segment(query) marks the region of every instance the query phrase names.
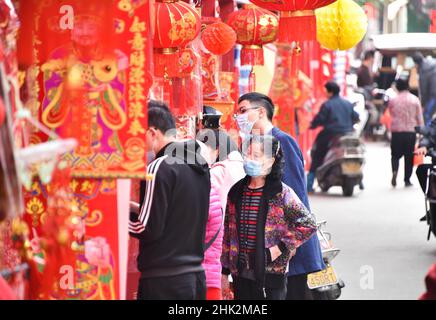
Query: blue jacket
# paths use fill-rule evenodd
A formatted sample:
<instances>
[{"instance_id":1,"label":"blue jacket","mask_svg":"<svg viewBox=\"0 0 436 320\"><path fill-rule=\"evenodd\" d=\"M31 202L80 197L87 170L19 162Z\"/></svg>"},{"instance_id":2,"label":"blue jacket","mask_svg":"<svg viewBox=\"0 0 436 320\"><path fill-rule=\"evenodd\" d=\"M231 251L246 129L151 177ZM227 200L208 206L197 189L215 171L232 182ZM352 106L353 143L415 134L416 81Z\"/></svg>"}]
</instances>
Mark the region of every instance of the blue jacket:
<instances>
[{"instance_id":1,"label":"blue jacket","mask_svg":"<svg viewBox=\"0 0 436 320\"><path fill-rule=\"evenodd\" d=\"M315 128L319 126L323 126L325 131L330 133L341 134L353 131L353 124L359 121L359 115L354 109L353 104L337 95L332 97L328 100L322 104L321 108L318 114L316 115L311 124L311 128Z\"/></svg>"},{"instance_id":2,"label":"blue jacket","mask_svg":"<svg viewBox=\"0 0 436 320\"><path fill-rule=\"evenodd\" d=\"M281 148L284 154L285 163L284 168L284 173L282 181L293 189L296 194L310 211L310 208L308 199L304 167L304 162L301 150L294 138L275 127L272 130L271 134L280 141ZM288 276L293 276L301 274L306 274L319 271L326 268L322 258L322 254L318 238L315 234L310 239L297 249L296 255L291 260L289 266L289 271Z\"/></svg>"}]
</instances>

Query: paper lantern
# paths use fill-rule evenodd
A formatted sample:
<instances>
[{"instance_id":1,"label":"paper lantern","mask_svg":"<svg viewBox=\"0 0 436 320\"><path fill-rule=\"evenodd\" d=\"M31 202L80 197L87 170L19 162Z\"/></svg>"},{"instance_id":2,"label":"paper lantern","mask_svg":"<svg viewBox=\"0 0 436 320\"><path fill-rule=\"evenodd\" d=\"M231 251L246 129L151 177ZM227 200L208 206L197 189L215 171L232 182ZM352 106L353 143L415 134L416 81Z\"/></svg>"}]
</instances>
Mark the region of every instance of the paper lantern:
<instances>
[{"instance_id":1,"label":"paper lantern","mask_svg":"<svg viewBox=\"0 0 436 320\"><path fill-rule=\"evenodd\" d=\"M265 9L276 11L280 11L280 19L278 39L279 42L286 42L312 40L316 40L316 26L315 9L328 5L336 1L337 0L249 0L254 4Z\"/></svg>"},{"instance_id":2,"label":"paper lantern","mask_svg":"<svg viewBox=\"0 0 436 320\"><path fill-rule=\"evenodd\" d=\"M232 13L228 19L228 23L236 33L237 37L237 43L242 44L241 59L241 65L263 65L264 61L262 45L275 41L277 37L278 25L278 17L270 11L260 8L252 6L249 6L241 10Z\"/></svg>"},{"instance_id":3,"label":"paper lantern","mask_svg":"<svg viewBox=\"0 0 436 320\"><path fill-rule=\"evenodd\" d=\"M226 24L222 22L216 22L206 26L202 34L202 40L205 48L213 54L218 55L224 55L232 49L235 44L236 40L236 33L231 27Z\"/></svg>"},{"instance_id":4,"label":"paper lantern","mask_svg":"<svg viewBox=\"0 0 436 320\"><path fill-rule=\"evenodd\" d=\"M158 0L155 4L156 19L155 20L155 31L153 44L154 52L155 76L172 76L177 73L178 56L177 53L180 48L185 47L188 43L196 38L200 31L201 24L199 15L194 8L185 2L174 0Z\"/></svg>"},{"instance_id":5,"label":"paper lantern","mask_svg":"<svg viewBox=\"0 0 436 320\"><path fill-rule=\"evenodd\" d=\"M336 2L323 8L316 10L317 24L317 37L320 44L329 49L334 50L346 50L353 47L362 40L366 32L368 24L368 19L363 9L356 3L351 0L339 0Z\"/></svg>"}]
</instances>

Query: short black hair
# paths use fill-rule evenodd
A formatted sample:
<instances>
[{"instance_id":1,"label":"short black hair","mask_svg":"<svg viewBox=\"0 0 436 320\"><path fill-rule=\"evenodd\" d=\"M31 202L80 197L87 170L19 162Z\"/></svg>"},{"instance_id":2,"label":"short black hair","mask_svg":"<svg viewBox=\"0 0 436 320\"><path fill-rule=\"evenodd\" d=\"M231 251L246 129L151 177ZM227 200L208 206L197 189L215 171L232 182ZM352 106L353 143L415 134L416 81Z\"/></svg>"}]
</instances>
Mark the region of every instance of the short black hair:
<instances>
[{"instance_id":1,"label":"short black hair","mask_svg":"<svg viewBox=\"0 0 436 320\"><path fill-rule=\"evenodd\" d=\"M229 154L234 151L239 151L239 150L236 144L228 134L224 130L220 129L203 129L197 134L197 139L202 142L206 145L214 150L218 150L218 156L217 161L222 161L227 159Z\"/></svg>"},{"instance_id":2,"label":"short black hair","mask_svg":"<svg viewBox=\"0 0 436 320\"><path fill-rule=\"evenodd\" d=\"M154 127L160 131L164 134L170 130L175 130L176 126L175 120L168 107L164 102L157 101L151 100L148 104L148 128Z\"/></svg>"},{"instance_id":3,"label":"short black hair","mask_svg":"<svg viewBox=\"0 0 436 320\"><path fill-rule=\"evenodd\" d=\"M238 104L246 100L250 102L252 104L257 107L261 107L265 108L267 112L267 116L270 121L272 121L274 113L274 105L271 99L267 96L263 94L256 92L251 92L241 96L238 101Z\"/></svg>"},{"instance_id":4,"label":"short black hair","mask_svg":"<svg viewBox=\"0 0 436 320\"><path fill-rule=\"evenodd\" d=\"M412 54L412 58L414 62L414 63L419 65L423 62L424 58L424 56L421 52L417 51L418 52L414 52L413 56Z\"/></svg>"},{"instance_id":5,"label":"short black hair","mask_svg":"<svg viewBox=\"0 0 436 320\"><path fill-rule=\"evenodd\" d=\"M171 112L168 105L165 102L156 100L150 100L148 103L148 109L155 108L160 108L165 110L166 111Z\"/></svg>"},{"instance_id":6,"label":"short black hair","mask_svg":"<svg viewBox=\"0 0 436 320\"><path fill-rule=\"evenodd\" d=\"M275 160L270 172L266 178L269 179L281 181L283 175L284 165L284 155L279 140L273 136L269 135L253 135L248 139L243 142L243 152L246 153L250 145L254 143L258 143L262 145L264 154L269 158L274 158Z\"/></svg>"},{"instance_id":7,"label":"short black hair","mask_svg":"<svg viewBox=\"0 0 436 320\"><path fill-rule=\"evenodd\" d=\"M327 92L332 93L334 95L339 95L340 89L339 85L335 82L333 81L329 81L323 86L326 88Z\"/></svg>"},{"instance_id":8,"label":"short black hair","mask_svg":"<svg viewBox=\"0 0 436 320\"><path fill-rule=\"evenodd\" d=\"M368 60L369 59L374 58L375 54L375 51L373 50L369 50L365 52L364 55L364 60Z\"/></svg>"},{"instance_id":9,"label":"short black hair","mask_svg":"<svg viewBox=\"0 0 436 320\"><path fill-rule=\"evenodd\" d=\"M395 81L395 87L396 87L398 91L405 91L409 89L409 84L407 79L400 78Z\"/></svg>"}]
</instances>

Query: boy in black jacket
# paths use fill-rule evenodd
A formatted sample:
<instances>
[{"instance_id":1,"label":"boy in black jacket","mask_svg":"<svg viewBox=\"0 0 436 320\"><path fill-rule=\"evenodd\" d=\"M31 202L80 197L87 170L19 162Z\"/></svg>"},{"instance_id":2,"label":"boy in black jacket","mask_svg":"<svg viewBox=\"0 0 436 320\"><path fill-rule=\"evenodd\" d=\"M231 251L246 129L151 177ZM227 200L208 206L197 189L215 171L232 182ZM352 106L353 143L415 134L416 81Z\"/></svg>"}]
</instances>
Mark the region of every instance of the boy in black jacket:
<instances>
[{"instance_id":1,"label":"boy in black jacket","mask_svg":"<svg viewBox=\"0 0 436 320\"><path fill-rule=\"evenodd\" d=\"M207 163L199 154L199 146L195 141L181 142L175 142L175 122L170 112L161 106L153 107L154 102L149 102L148 119L147 144L149 149L156 154L155 160L148 165L148 177L146 183L144 197L140 207L139 214L132 213L129 226L129 233L140 240L140 244L138 260L138 268L141 273L141 277L138 290L138 299L148 299L171 300L175 299L192 300L205 299L206 293L205 273L202 267L206 224L208 218L210 183L209 171Z\"/></svg>"}]
</instances>

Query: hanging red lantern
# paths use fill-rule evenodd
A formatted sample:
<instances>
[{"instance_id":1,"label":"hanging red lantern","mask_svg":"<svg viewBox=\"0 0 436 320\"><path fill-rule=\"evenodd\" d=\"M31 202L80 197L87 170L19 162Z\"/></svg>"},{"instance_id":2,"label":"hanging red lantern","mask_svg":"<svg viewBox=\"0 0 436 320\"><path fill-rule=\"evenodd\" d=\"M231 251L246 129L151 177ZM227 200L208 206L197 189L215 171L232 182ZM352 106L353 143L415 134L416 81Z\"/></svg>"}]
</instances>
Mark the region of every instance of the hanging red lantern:
<instances>
[{"instance_id":1,"label":"hanging red lantern","mask_svg":"<svg viewBox=\"0 0 436 320\"><path fill-rule=\"evenodd\" d=\"M278 39L279 42L286 42L312 40L316 40L316 24L315 9L323 7L337 1L335 0L249 0L254 4L265 9L276 11L280 11L280 19Z\"/></svg>"},{"instance_id":2,"label":"hanging red lantern","mask_svg":"<svg viewBox=\"0 0 436 320\"><path fill-rule=\"evenodd\" d=\"M232 49L236 42L236 34L234 30L228 25L222 22L216 22L206 26L202 34L202 41L206 49L213 54L218 55L223 55L227 53Z\"/></svg>"},{"instance_id":3,"label":"hanging red lantern","mask_svg":"<svg viewBox=\"0 0 436 320\"><path fill-rule=\"evenodd\" d=\"M234 12L229 16L228 23L236 33L237 37L237 43L242 44L241 59L241 65L263 65L264 61L262 45L275 41L277 36L278 24L278 17L270 11L253 6L246 6L244 9Z\"/></svg>"},{"instance_id":4,"label":"hanging red lantern","mask_svg":"<svg viewBox=\"0 0 436 320\"><path fill-rule=\"evenodd\" d=\"M178 73L178 49L185 47L188 43L196 38L200 31L201 24L199 15L193 7L184 2L176 0L157 0L155 4L155 10L156 14L154 40L153 44L154 48L154 64L156 76L172 76Z\"/></svg>"}]
</instances>

